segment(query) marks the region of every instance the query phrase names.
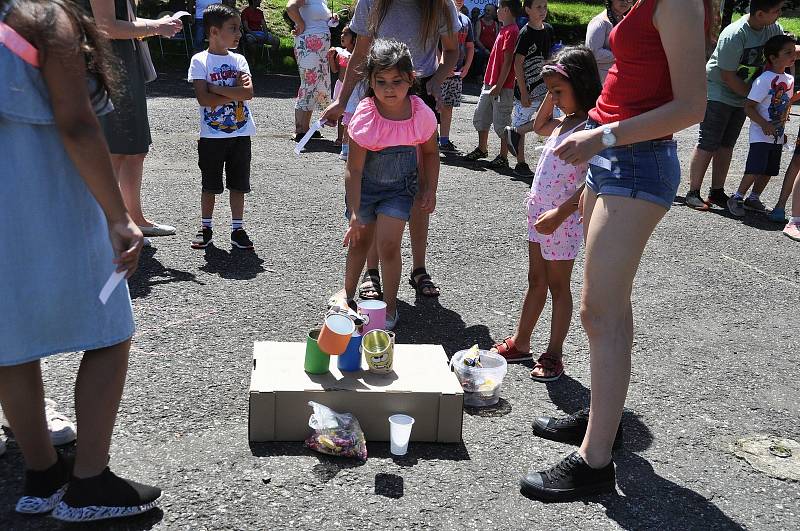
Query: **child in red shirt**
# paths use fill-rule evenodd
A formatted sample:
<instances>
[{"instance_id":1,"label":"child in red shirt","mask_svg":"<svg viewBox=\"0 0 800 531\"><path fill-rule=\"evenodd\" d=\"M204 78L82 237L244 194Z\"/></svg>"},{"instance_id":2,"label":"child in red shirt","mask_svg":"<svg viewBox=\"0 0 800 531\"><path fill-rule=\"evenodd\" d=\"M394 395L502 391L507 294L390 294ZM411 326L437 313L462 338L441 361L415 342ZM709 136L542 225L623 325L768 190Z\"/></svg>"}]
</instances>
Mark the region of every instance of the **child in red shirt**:
<instances>
[{"instance_id":1,"label":"child in red shirt","mask_svg":"<svg viewBox=\"0 0 800 531\"><path fill-rule=\"evenodd\" d=\"M514 96L513 91L515 76L514 72L513 57L520 30L516 24L516 19L520 12L520 3L515 0L500 0L497 17L503 25L492 49L484 78L483 88L473 118L473 125L478 132L479 144L477 148L463 158L468 161L475 161L488 157L488 142L489 130L492 125L501 142L500 154L488 165L497 170L508 169L508 148L504 132L505 127L510 125Z\"/></svg>"}]
</instances>

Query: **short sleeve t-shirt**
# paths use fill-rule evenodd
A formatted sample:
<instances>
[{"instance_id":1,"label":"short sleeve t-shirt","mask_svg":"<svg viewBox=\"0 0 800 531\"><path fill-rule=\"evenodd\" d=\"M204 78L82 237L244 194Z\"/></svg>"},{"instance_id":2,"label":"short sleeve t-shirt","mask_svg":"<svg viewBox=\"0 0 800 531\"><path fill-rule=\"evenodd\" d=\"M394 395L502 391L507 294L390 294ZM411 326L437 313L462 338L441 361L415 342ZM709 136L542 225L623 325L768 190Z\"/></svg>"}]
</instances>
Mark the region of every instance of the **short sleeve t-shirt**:
<instances>
[{"instance_id":1,"label":"short sleeve t-shirt","mask_svg":"<svg viewBox=\"0 0 800 531\"><path fill-rule=\"evenodd\" d=\"M758 142L784 144L784 128L791 106L790 100L793 93L794 81L793 77L784 73L780 74L766 70L753 83L747 99L758 103L757 108L759 115L776 126L777 133L774 137L765 135L759 125L751 121L749 133L750 137L750 143L760 143Z\"/></svg>"},{"instance_id":2,"label":"short sleeve t-shirt","mask_svg":"<svg viewBox=\"0 0 800 531\"><path fill-rule=\"evenodd\" d=\"M227 138L241 136L251 136L255 134L255 128L253 118L247 102L228 102L218 107L199 107L200 138ZM232 87L236 86L237 76L239 72L250 74L249 66L244 56L231 52L226 55L210 54L207 50L195 54L191 61L188 74L188 81L205 80L211 85Z\"/></svg>"},{"instance_id":3,"label":"short sleeve t-shirt","mask_svg":"<svg viewBox=\"0 0 800 531\"><path fill-rule=\"evenodd\" d=\"M514 54L523 55L523 63L524 77L527 91L531 99L543 99L547 92L542 77L542 68L549 57L553 45L554 33L551 24L544 23L544 28L536 29L526 24L520 32ZM521 95L519 88L515 86L515 98L520 99Z\"/></svg>"},{"instance_id":4,"label":"short sleeve t-shirt","mask_svg":"<svg viewBox=\"0 0 800 531\"><path fill-rule=\"evenodd\" d=\"M250 31L262 31L264 20L264 14L262 10L248 6L241 13L241 17L243 24L246 24Z\"/></svg>"},{"instance_id":5,"label":"short sleeve t-shirt","mask_svg":"<svg viewBox=\"0 0 800 531\"><path fill-rule=\"evenodd\" d=\"M428 77L434 74L438 66L438 38L430 38L428 43L422 42L421 33L423 22L417 0L393 0L390 4L386 15L373 37L380 38L391 38L407 44L411 54L415 70L420 77ZM369 25L369 14L374 0L358 0L349 28L358 35L370 36ZM438 27L438 35L445 35L450 32L456 33L460 27L458 13L453 2L447 2L449 19L449 32L446 18L441 16Z\"/></svg>"},{"instance_id":6,"label":"short sleeve t-shirt","mask_svg":"<svg viewBox=\"0 0 800 531\"><path fill-rule=\"evenodd\" d=\"M455 68L455 72L460 72L466 62L467 47L467 43L474 43L474 37L471 19L462 13L459 13L460 29L457 33L459 54L458 60Z\"/></svg>"},{"instance_id":7,"label":"short sleeve t-shirt","mask_svg":"<svg viewBox=\"0 0 800 531\"><path fill-rule=\"evenodd\" d=\"M484 78L484 84L493 86L501 82L503 88L513 89L515 79L513 62L507 78L503 81L499 80L501 70L503 65L505 53L515 49L520 31L516 24L511 23L501 28L491 52Z\"/></svg>"},{"instance_id":8,"label":"short sleeve t-shirt","mask_svg":"<svg viewBox=\"0 0 800 531\"><path fill-rule=\"evenodd\" d=\"M767 40L773 36L784 33L782 27L778 24L773 24L758 31L751 28L747 21L749 16L745 16L725 28L721 33L715 49L706 66L708 85L708 99L737 107L743 107L746 99L732 91L722 79L720 70L735 71L737 76L748 84L761 73L765 62L763 47Z\"/></svg>"}]
</instances>

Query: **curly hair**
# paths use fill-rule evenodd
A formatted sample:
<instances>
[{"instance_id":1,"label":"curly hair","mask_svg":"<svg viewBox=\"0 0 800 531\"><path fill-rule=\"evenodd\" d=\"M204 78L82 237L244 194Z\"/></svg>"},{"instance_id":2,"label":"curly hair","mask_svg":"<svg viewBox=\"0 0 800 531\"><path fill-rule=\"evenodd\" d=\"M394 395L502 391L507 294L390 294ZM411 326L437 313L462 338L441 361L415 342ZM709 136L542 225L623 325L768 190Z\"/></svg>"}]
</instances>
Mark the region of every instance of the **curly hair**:
<instances>
[{"instance_id":1,"label":"curly hair","mask_svg":"<svg viewBox=\"0 0 800 531\"><path fill-rule=\"evenodd\" d=\"M594 108L602 89L596 61L591 50L584 46L570 46L562 49L548 64L560 66L567 74L567 79L572 86L577 104L585 113ZM553 70L544 69L543 77L560 74Z\"/></svg>"}]
</instances>

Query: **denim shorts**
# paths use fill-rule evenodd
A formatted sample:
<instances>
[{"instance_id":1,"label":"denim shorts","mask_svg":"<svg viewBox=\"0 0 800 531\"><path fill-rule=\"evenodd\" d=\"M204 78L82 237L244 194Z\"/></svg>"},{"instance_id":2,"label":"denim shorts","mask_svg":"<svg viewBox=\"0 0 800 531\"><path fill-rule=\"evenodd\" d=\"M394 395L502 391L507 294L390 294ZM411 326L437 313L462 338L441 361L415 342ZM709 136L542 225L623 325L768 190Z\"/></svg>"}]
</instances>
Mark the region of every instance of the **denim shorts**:
<instances>
[{"instance_id":1,"label":"denim shorts","mask_svg":"<svg viewBox=\"0 0 800 531\"><path fill-rule=\"evenodd\" d=\"M369 150L364 165L361 186L361 196L358 215L362 223L367 224L375 222L379 214L406 221L410 218L411 211L418 188L418 180L416 146L397 146L374 152ZM350 213L348 208L345 215L349 219Z\"/></svg>"},{"instance_id":2,"label":"denim shorts","mask_svg":"<svg viewBox=\"0 0 800 531\"><path fill-rule=\"evenodd\" d=\"M600 152L599 156L611 161L611 171L590 163L586 181L586 185L598 196L607 195L636 198L657 204L669 210L672 205L680 183L680 165L677 154L677 143L673 140L656 140L607 148ZM587 129L597 128L598 124L590 119L587 123Z\"/></svg>"}]
</instances>

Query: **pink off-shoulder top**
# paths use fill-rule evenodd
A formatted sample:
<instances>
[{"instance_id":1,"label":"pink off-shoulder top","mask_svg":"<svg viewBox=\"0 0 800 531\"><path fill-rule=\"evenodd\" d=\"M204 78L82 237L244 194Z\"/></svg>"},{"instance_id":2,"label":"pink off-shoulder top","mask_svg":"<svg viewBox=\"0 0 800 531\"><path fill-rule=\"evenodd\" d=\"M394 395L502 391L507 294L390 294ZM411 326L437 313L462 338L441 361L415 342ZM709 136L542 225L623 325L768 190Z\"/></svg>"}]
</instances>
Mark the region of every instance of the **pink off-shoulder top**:
<instances>
[{"instance_id":1,"label":"pink off-shoulder top","mask_svg":"<svg viewBox=\"0 0 800 531\"><path fill-rule=\"evenodd\" d=\"M358 105L348 125L348 133L351 139L367 150L378 151L389 147L402 146L415 146L424 143L430 139L436 131L437 123L434 113L419 97L411 95L412 112L411 117L405 120L391 120L382 116L378 110L372 97L363 98Z\"/></svg>"}]
</instances>

